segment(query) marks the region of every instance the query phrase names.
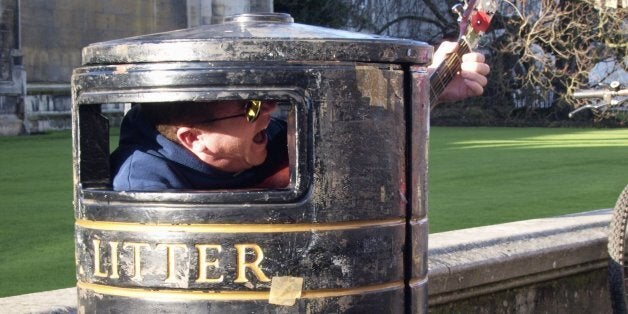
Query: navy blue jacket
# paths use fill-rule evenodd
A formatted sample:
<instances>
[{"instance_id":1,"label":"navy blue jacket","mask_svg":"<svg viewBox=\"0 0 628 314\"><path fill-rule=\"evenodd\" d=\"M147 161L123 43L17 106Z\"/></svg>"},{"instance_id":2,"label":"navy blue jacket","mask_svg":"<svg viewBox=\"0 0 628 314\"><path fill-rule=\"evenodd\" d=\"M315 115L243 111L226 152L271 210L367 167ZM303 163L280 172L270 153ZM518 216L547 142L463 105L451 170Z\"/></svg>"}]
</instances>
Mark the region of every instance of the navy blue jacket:
<instances>
[{"instance_id":1,"label":"navy blue jacket","mask_svg":"<svg viewBox=\"0 0 628 314\"><path fill-rule=\"evenodd\" d=\"M171 189L230 189L251 187L259 183L288 164L286 128L286 122L273 118L266 131L269 139L267 146L268 155L264 163L260 165L236 174L218 170L204 163L193 154L180 145L169 140L159 133L141 114L140 106L136 106L127 113L121 125L119 147L110 155L110 162L113 181L113 189L120 191L155 191Z\"/></svg>"}]
</instances>

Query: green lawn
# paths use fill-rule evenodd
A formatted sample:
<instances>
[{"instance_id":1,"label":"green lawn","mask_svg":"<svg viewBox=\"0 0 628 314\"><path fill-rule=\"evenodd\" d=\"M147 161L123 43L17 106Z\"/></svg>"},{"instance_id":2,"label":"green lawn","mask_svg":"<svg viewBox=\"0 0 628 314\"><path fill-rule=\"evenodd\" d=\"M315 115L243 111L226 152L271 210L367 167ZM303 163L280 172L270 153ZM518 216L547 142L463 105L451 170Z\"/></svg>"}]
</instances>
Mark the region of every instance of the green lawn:
<instances>
[{"instance_id":1,"label":"green lawn","mask_svg":"<svg viewBox=\"0 0 628 314\"><path fill-rule=\"evenodd\" d=\"M429 206L430 232L436 232L534 218L612 207L622 189L628 182L628 129L556 129L534 128L433 128L431 133L430 148Z\"/></svg>"},{"instance_id":2,"label":"green lawn","mask_svg":"<svg viewBox=\"0 0 628 314\"><path fill-rule=\"evenodd\" d=\"M434 232L539 217L611 207L623 186L628 183L628 129L608 130L578 129L504 128L433 128L431 132L430 173L430 231ZM71 146L70 131L22 137L0 137L1 154L0 189L0 279L0 297L71 286L75 284L73 254L73 219L71 181Z\"/></svg>"},{"instance_id":3,"label":"green lawn","mask_svg":"<svg viewBox=\"0 0 628 314\"><path fill-rule=\"evenodd\" d=\"M70 131L42 135L15 137L0 137L0 146L2 150L0 157L0 210L2 214L0 225L0 297L5 296L72 286L75 282L74 275L72 187L72 164Z\"/></svg>"}]
</instances>

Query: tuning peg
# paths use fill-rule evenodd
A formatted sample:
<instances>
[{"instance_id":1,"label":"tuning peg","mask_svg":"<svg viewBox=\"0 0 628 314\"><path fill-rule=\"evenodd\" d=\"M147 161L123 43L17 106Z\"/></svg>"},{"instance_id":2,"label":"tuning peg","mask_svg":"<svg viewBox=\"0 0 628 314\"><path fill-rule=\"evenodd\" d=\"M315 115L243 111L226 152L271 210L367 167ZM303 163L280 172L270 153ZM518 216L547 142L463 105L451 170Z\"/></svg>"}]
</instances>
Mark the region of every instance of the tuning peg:
<instances>
[{"instance_id":1,"label":"tuning peg","mask_svg":"<svg viewBox=\"0 0 628 314\"><path fill-rule=\"evenodd\" d=\"M457 14L459 18L461 18L463 14L465 9L462 3L459 3L455 5L451 8L451 11L455 14Z\"/></svg>"}]
</instances>

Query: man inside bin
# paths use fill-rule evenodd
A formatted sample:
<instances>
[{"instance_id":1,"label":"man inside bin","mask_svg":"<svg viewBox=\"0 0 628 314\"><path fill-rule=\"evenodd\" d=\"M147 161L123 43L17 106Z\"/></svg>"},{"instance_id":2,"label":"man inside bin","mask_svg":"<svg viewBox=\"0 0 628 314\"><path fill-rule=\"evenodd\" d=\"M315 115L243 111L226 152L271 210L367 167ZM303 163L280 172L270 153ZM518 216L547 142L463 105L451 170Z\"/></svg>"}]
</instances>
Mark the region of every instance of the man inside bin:
<instances>
[{"instance_id":1,"label":"man inside bin","mask_svg":"<svg viewBox=\"0 0 628 314\"><path fill-rule=\"evenodd\" d=\"M286 122L271 116L278 104L274 101L254 100L229 100L204 103L166 103L137 105L126 114L121 126L119 147L111 154L113 189L120 191L159 191L171 189L193 189L198 190L252 188L283 188L288 186L289 178ZM486 77L490 69L481 53L468 53L463 56L461 70L439 97L438 102L454 101L480 95L488 81ZM444 42L434 55L434 68L449 53L455 49L455 43Z\"/></svg>"}]
</instances>

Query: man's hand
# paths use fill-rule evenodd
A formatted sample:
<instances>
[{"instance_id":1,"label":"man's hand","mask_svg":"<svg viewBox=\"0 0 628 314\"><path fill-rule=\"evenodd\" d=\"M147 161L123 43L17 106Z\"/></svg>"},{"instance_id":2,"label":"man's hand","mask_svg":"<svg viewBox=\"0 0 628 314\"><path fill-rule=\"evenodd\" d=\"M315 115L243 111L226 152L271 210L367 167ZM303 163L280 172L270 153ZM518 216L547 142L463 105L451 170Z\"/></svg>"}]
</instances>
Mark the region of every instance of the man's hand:
<instances>
[{"instance_id":1,"label":"man's hand","mask_svg":"<svg viewBox=\"0 0 628 314\"><path fill-rule=\"evenodd\" d=\"M438 102L449 102L461 100L471 97L482 95L485 87L488 81L486 77L490 71L490 67L486 64L484 54L473 52L462 56L462 60L461 69L450 83L446 87L438 99ZM443 42L436 51L433 58L433 62L429 69L434 70L445 58L447 54L454 52L457 45L455 42Z\"/></svg>"}]
</instances>

